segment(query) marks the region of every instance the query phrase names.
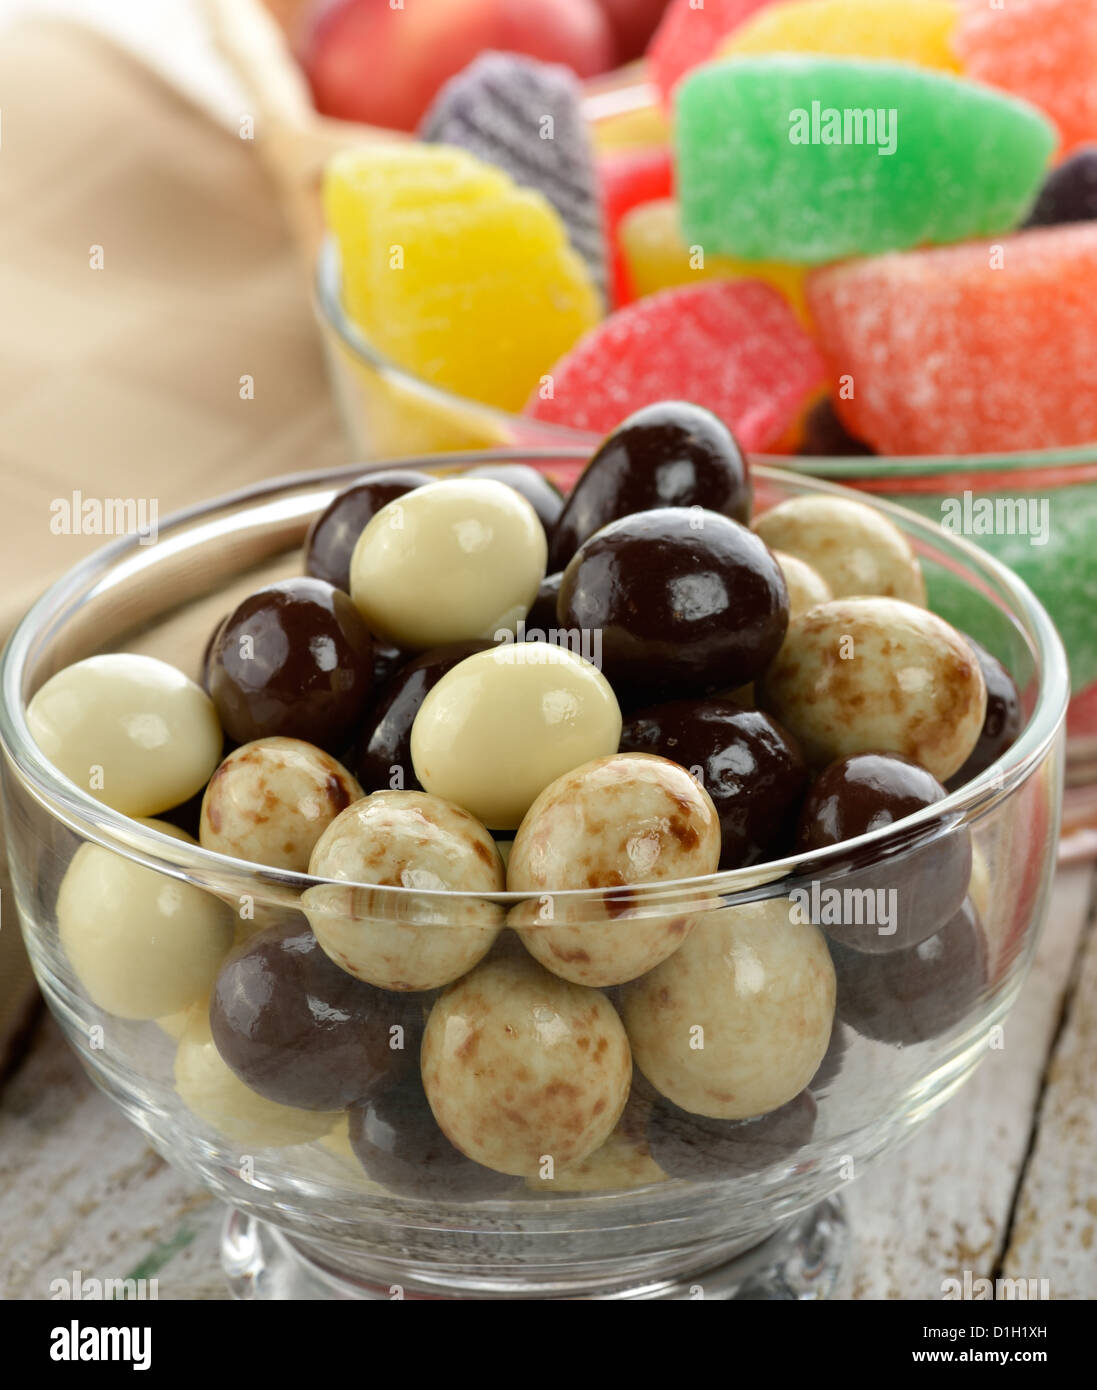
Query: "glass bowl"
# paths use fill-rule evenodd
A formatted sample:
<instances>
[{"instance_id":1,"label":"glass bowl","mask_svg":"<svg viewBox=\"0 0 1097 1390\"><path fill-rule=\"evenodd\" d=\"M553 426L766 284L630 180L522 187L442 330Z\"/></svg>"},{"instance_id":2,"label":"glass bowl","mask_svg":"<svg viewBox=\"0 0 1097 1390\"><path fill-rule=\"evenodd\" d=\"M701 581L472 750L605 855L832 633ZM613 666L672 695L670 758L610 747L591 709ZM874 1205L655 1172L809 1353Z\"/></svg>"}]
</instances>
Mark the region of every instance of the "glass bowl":
<instances>
[{"instance_id":1,"label":"glass bowl","mask_svg":"<svg viewBox=\"0 0 1097 1390\"><path fill-rule=\"evenodd\" d=\"M126 537L99 551L52 586L21 622L3 654L0 713L8 851L13 886L30 956L46 1000L91 1076L165 1156L229 1204L222 1255L233 1289L240 1297L815 1298L830 1289L845 1244L840 1188L935 1111L976 1067L1023 984L1047 905L1058 829L1068 677L1061 644L1045 612L1022 582L983 552L909 512L869 499L906 532L922 560L937 611L961 621L1007 664L1023 693L1027 723L1010 751L965 787L906 820L836 847L701 879L632 889L630 924L689 912L696 932L741 929L752 912L788 913L804 893L930 883L943 865L959 863L983 927L970 936L974 965L953 964L932 988L895 955L888 988L870 995L884 1027L845 1007L819 1070L797 1098L792 1128L742 1126L717 1140L673 1119L638 1072L621 1122L594 1156L535 1177L488 1180L471 1193L430 1187L411 1134L401 1173L369 1178L350 1151L347 1114L272 1110L238 1082L227 1084L209 1043L204 994L162 1019L116 1017L93 1004L59 942L57 896L75 853L93 845L203 913L223 913L238 937L266 924L298 923L303 894L330 891L331 884L226 858L113 812L55 771L28 735L26 701L59 668L97 652L123 650L156 654L196 675L207 635L234 602L263 583L301 572L301 542L310 522L361 469L281 478L179 513L163 525L155 548ZM373 887L363 933L410 921L429 934L453 930L469 896ZM489 461L529 462L562 479L575 474L585 451L524 451L402 460L441 477ZM830 484L763 467L756 474L758 511L792 496L842 493ZM557 894L575 920L607 920L598 892ZM530 907L517 893L474 899L477 911L518 914ZM872 957L856 951L838 973L848 984ZM492 949L504 958L523 947L508 929ZM931 888L918 898L918 914L936 911Z\"/></svg>"}]
</instances>

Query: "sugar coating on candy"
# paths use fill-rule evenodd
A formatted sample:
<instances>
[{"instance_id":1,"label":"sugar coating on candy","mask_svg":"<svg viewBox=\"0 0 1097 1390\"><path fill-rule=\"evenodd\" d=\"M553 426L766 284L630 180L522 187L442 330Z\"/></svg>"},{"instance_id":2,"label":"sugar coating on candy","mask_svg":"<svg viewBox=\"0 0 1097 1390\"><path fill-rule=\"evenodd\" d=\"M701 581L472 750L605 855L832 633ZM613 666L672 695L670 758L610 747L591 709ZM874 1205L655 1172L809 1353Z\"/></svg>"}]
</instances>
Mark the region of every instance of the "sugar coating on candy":
<instances>
[{"instance_id":1,"label":"sugar coating on candy","mask_svg":"<svg viewBox=\"0 0 1097 1390\"><path fill-rule=\"evenodd\" d=\"M1003 6L965 0L954 41L966 77L1004 89L1044 110L1057 127L1063 152L1097 136L1097 0L1010 0Z\"/></svg>"},{"instance_id":2,"label":"sugar coating on candy","mask_svg":"<svg viewBox=\"0 0 1097 1390\"><path fill-rule=\"evenodd\" d=\"M672 0L648 48L648 65L650 77L664 100L668 101L676 83L693 67L708 60L720 42L755 13L768 7L774 0L706 0L699 6L696 0Z\"/></svg>"},{"instance_id":3,"label":"sugar coating on candy","mask_svg":"<svg viewBox=\"0 0 1097 1390\"><path fill-rule=\"evenodd\" d=\"M808 298L832 376L853 378L853 396L838 399L837 408L847 427L885 454L973 453L1081 444L1097 440L1097 319L1093 311L1093 290L1097 282L1097 223L1030 230L1005 239L882 257L819 271L809 279Z\"/></svg>"},{"instance_id":4,"label":"sugar coating on candy","mask_svg":"<svg viewBox=\"0 0 1097 1390\"><path fill-rule=\"evenodd\" d=\"M581 108L581 89L575 74L568 68L509 53L486 52L445 85L426 114L418 132L424 141L462 148L505 171L518 185L540 190L561 216L571 239L603 295L606 289L606 245L588 125Z\"/></svg>"},{"instance_id":5,"label":"sugar coating on candy","mask_svg":"<svg viewBox=\"0 0 1097 1390\"><path fill-rule=\"evenodd\" d=\"M753 15L717 47L715 58L751 54L800 52L895 60L953 72L960 71L952 43L959 12L954 0L792 0L765 8Z\"/></svg>"},{"instance_id":6,"label":"sugar coating on candy","mask_svg":"<svg viewBox=\"0 0 1097 1390\"><path fill-rule=\"evenodd\" d=\"M612 306L617 307L635 297L636 291L630 284L619 238L619 227L622 220L631 210L650 201L669 197L672 187L672 164L669 146L663 145L651 148L627 149L606 153L599 159L598 168L612 274Z\"/></svg>"},{"instance_id":7,"label":"sugar coating on candy","mask_svg":"<svg viewBox=\"0 0 1097 1390\"><path fill-rule=\"evenodd\" d=\"M1080 221L1097 220L1097 144L1088 144L1081 147L1049 173L1035 204L1026 222L1026 226L1048 226Z\"/></svg>"},{"instance_id":8,"label":"sugar coating on candy","mask_svg":"<svg viewBox=\"0 0 1097 1390\"><path fill-rule=\"evenodd\" d=\"M900 63L791 55L736 59L699 68L682 83L676 99L677 181L685 238L711 253L809 263L1008 231L1022 219L1034 199L1056 138L1049 122L1033 108L1004 94L941 73Z\"/></svg>"},{"instance_id":9,"label":"sugar coating on candy","mask_svg":"<svg viewBox=\"0 0 1097 1390\"><path fill-rule=\"evenodd\" d=\"M631 296L641 298L667 288L710 279L755 279L771 285L783 295L801 318L807 318L803 292L805 271L802 266L766 261L749 261L730 256L706 255L701 244L688 245L682 233L679 206L672 198L643 203L622 217L618 232L618 241Z\"/></svg>"},{"instance_id":10,"label":"sugar coating on candy","mask_svg":"<svg viewBox=\"0 0 1097 1390\"><path fill-rule=\"evenodd\" d=\"M518 409L544 370L601 316L601 296L557 213L541 193L517 187L506 175L463 152L424 144L400 146L398 151L371 147L342 154L329 163L324 182L325 219L338 245L342 262L344 304L376 350L437 386L506 409Z\"/></svg>"},{"instance_id":11,"label":"sugar coating on candy","mask_svg":"<svg viewBox=\"0 0 1097 1390\"><path fill-rule=\"evenodd\" d=\"M743 449L759 450L778 441L825 379L821 357L784 299L768 285L755 280L732 282L717 281L667 290L619 310L552 368L549 383L534 394L526 410L535 417L605 434L632 410L674 396L704 405L730 425Z\"/></svg>"}]
</instances>

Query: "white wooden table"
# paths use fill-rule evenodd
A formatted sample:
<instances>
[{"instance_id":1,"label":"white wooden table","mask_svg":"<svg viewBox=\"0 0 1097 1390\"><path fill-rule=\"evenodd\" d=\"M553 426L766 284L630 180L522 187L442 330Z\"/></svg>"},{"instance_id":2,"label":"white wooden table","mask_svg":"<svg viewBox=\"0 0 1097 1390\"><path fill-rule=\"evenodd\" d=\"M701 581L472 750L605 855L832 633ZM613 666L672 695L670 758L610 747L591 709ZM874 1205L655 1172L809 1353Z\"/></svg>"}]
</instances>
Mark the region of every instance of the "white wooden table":
<instances>
[{"instance_id":1,"label":"white wooden table","mask_svg":"<svg viewBox=\"0 0 1097 1390\"><path fill-rule=\"evenodd\" d=\"M968 1085L899 1152L884 1159L846 1193L855 1237L838 1291L842 1298L936 1299L946 1278L1048 1278L1053 1299L1097 1299L1097 932L1092 925L1097 876L1089 865L1060 870L1036 963L1006 1027L1006 1047L992 1052ZM161 1298L218 1299L227 1296L216 1257L221 1207L149 1149L143 1137L90 1084L50 1018L42 1018L23 1057L0 1090L0 1299L47 1298L50 1281L80 1270L84 1277L157 1276Z\"/></svg>"}]
</instances>

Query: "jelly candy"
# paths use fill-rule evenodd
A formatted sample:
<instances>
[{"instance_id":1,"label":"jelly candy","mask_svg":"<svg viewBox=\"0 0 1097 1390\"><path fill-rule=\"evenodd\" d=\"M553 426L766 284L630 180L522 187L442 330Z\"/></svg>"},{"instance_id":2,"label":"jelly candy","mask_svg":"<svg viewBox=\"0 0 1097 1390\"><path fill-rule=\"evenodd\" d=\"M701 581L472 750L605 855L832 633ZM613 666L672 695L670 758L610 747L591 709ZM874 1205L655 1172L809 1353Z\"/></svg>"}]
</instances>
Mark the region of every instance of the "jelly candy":
<instances>
[{"instance_id":1,"label":"jelly candy","mask_svg":"<svg viewBox=\"0 0 1097 1390\"><path fill-rule=\"evenodd\" d=\"M580 105L581 90L576 76L569 69L513 54L486 52L445 85L423 119L419 134L426 141L462 148L505 171L517 184L538 189L557 210L564 222L573 245L584 259L596 283L605 291L606 249L598 187L588 127Z\"/></svg>"},{"instance_id":2,"label":"jelly candy","mask_svg":"<svg viewBox=\"0 0 1097 1390\"><path fill-rule=\"evenodd\" d=\"M712 281L667 290L621 309L583 339L554 367L526 408L535 417L603 434L639 407L668 398L688 399L715 412L731 427L743 449L758 450L774 444L787 432L824 380L823 363L816 348L783 298L770 286L752 279L733 282Z\"/></svg>"},{"instance_id":3,"label":"jelly candy","mask_svg":"<svg viewBox=\"0 0 1097 1390\"><path fill-rule=\"evenodd\" d=\"M599 295L582 260L569 244L561 219L540 193L516 187L507 176L465 153L436 146L404 144L396 148L363 147L336 157L328 166L324 189L325 216L342 254L345 305L374 347L397 363L439 386L505 409L518 409L543 372L600 318Z\"/></svg>"},{"instance_id":4,"label":"jelly candy","mask_svg":"<svg viewBox=\"0 0 1097 1390\"><path fill-rule=\"evenodd\" d=\"M1047 119L1021 101L947 75L904 64L791 55L736 59L698 68L678 88L676 109L677 181L685 237L711 253L812 263L935 242L947 242L1012 229L1023 218L1035 196L1056 137Z\"/></svg>"},{"instance_id":5,"label":"jelly candy","mask_svg":"<svg viewBox=\"0 0 1097 1390\"><path fill-rule=\"evenodd\" d=\"M803 267L776 262L747 261L725 256L706 256L701 245L688 246L682 235L678 205L672 199L664 199L643 204L628 212L619 224L618 241L625 266L628 286L634 296L640 297L674 286L711 278L730 279L755 278L771 284L785 296L801 318L807 319L802 287L805 274Z\"/></svg>"},{"instance_id":6,"label":"jelly candy","mask_svg":"<svg viewBox=\"0 0 1097 1390\"><path fill-rule=\"evenodd\" d=\"M633 208L649 201L669 196L672 185L672 168L669 147L626 150L604 155L599 162L606 230L610 246L614 305L618 306L632 297L618 235L619 222Z\"/></svg>"},{"instance_id":7,"label":"jelly candy","mask_svg":"<svg viewBox=\"0 0 1097 1390\"><path fill-rule=\"evenodd\" d=\"M833 378L842 383L836 405L846 427L882 453L959 454L1062 446L1097 441L1097 319L1092 310L1093 287L1097 282L1097 223L1023 231L998 243L979 242L887 256L818 271L807 280L808 301Z\"/></svg>"},{"instance_id":8,"label":"jelly candy","mask_svg":"<svg viewBox=\"0 0 1097 1390\"><path fill-rule=\"evenodd\" d=\"M1080 147L1049 174L1025 226L1045 226L1097 219L1097 143Z\"/></svg>"},{"instance_id":9,"label":"jelly candy","mask_svg":"<svg viewBox=\"0 0 1097 1390\"><path fill-rule=\"evenodd\" d=\"M1081 142L1097 138L1097 0L1009 0L1007 5L965 4L956 32L955 45L965 75L1022 97L1046 112L1058 129L1065 153Z\"/></svg>"},{"instance_id":10,"label":"jelly candy","mask_svg":"<svg viewBox=\"0 0 1097 1390\"><path fill-rule=\"evenodd\" d=\"M686 72L711 58L719 42L755 13L771 4L774 0L706 0L698 6L697 0L672 0L648 48L648 66L651 79L665 101L669 101L672 90Z\"/></svg>"},{"instance_id":11,"label":"jelly candy","mask_svg":"<svg viewBox=\"0 0 1097 1390\"><path fill-rule=\"evenodd\" d=\"M760 10L717 46L714 56L718 58L751 54L802 52L901 61L952 72L960 71L951 43L959 12L954 0L792 0Z\"/></svg>"}]
</instances>

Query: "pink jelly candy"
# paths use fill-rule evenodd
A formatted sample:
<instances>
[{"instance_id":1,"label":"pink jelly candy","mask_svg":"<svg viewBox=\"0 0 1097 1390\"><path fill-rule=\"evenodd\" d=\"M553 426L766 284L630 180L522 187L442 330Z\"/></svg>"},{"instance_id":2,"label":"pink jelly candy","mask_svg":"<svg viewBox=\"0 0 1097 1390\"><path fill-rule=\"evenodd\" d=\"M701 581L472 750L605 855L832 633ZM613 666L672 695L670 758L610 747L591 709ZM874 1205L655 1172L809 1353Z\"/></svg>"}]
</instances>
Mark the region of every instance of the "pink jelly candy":
<instances>
[{"instance_id":1,"label":"pink jelly candy","mask_svg":"<svg viewBox=\"0 0 1097 1390\"><path fill-rule=\"evenodd\" d=\"M744 449L756 451L773 446L787 434L826 379L823 360L783 296L759 280L711 281L662 291L626 306L589 333L557 363L527 404L527 412L540 419L602 434L639 407L664 399L690 400L711 409L731 427Z\"/></svg>"},{"instance_id":2,"label":"pink jelly candy","mask_svg":"<svg viewBox=\"0 0 1097 1390\"><path fill-rule=\"evenodd\" d=\"M759 10L770 4L774 0L707 0L700 6L693 0L672 0L648 48L649 74L665 102L669 100L673 87L688 70L712 58L719 42Z\"/></svg>"},{"instance_id":3,"label":"pink jelly candy","mask_svg":"<svg viewBox=\"0 0 1097 1390\"><path fill-rule=\"evenodd\" d=\"M1097 442L1097 316L1093 308L1097 271L1097 222L1028 230L1002 239L883 256L819 270L808 278L807 298L836 390L838 411L848 429L884 454L988 453Z\"/></svg>"},{"instance_id":4,"label":"pink jelly candy","mask_svg":"<svg viewBox=\"0 0 1097 1390\"><path fill-rule=\"evenodd\" d=\"M623 304L633 297L628 281L627 268L617 235L618 225L625 214L641 204L669 197L672 190L672 162L669 147L624 149L604 155L599 161L598 168L602 190L604 224L611 257L614 305Z\"/></svg>"}]
</instances>

